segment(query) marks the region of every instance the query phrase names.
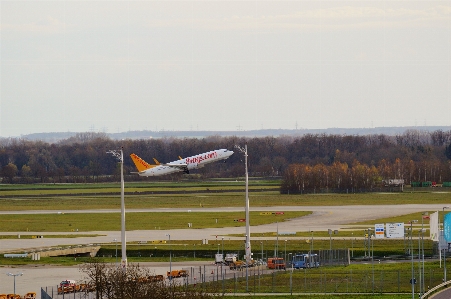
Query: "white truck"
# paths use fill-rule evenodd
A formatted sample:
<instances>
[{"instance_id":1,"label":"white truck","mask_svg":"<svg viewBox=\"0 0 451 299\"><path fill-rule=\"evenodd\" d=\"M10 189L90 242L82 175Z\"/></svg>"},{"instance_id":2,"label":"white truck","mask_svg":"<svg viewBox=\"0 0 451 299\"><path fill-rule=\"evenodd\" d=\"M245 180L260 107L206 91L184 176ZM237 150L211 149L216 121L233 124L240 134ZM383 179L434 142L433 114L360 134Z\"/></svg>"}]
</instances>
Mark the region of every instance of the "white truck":
<instances>
[{"instance_id":1,"label":"white truck","mask_svg":"<svg viewBox=\"0 0 451 299\"><path fill-rule=\"evenodd\" d=\"M215 253L215 264L222 264L224 263L223 254L221 254L217 253L216 255Z\"/></svg>"},{"instance_id":2,"label":"white truck","mask_svg":"<svg viewBox=\"0 0 451 299\"><path fill-rule=\"evenodd\" d=\"M225 258L223 254L216 253L218 254L215 254L215 264L223 264L228 266L237 262L237 254L231 253L227 253L225 256Z\"/></svg>"},{"instance_id":3,"label":"white truck","mask_svg":"<svg viewBox=\"0 0 451 299\"><path fill-rule=\"evenodd\" d=\"M237 260L237 254L226 254L226 256L224 262L227 266L228 265L235 263Z\"/></svg>"}]
</instances>

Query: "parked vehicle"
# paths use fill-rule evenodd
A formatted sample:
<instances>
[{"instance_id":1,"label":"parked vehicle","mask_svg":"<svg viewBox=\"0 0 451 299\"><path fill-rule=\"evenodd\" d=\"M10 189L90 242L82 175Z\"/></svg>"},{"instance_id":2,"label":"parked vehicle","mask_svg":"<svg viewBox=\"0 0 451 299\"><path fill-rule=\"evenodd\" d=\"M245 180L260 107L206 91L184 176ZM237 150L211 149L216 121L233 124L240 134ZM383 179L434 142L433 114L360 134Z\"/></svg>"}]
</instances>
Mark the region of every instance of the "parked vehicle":
<instances>
[{"instance_id":1,"label":"parked vehicle","mask_svg":"<svg viewBox=\"0 0 451 299\"><path fill-rule=\"evenodd\" d=\"M274 258L268 258L267 264L267 268L270 269L286 269L286 265L284 260L285 259L276 257Z\"/></svg>"},{"instance_id":2,"label":"parked vehicle","mask_svg":"<svg viewBox=\"0 0 451 299\"><path fill-rule=\"evenodd\" d=\"M30 292L26 294L23 298L24 299L36 299L36 293L34 292Z\"/></svg>"},{"instance_id":3,"label":"parked vehicle","mask_svg":"<svg viewBox=\"0 0 451 299\"><path fill-rule=\"evenodd\" d=\"M75 280L64 280L62 281L61 281L58 287L58 294L68 293L77 292L82 290L82 286L78 284L77 284Z\"/></svg>"},{"instance_id":4,"label":"parked vehicle","mask_svg":"<svg viewBox=\"0 0 451 299\"><path fill-rule=\"evenodd\" d=\"M223 254L221 254L217 253L216 255L215 253L215 264L222 264L224 263Z\"/></svg>"},{"instance_id":5,"label":"parked vehicle","mask_svg":"<svg viewBox=\"0 0 451 299\"><path fill-rule=\"evenodd\" d=\"M230 264L235 263L237 260L237 254L231 253L227 253L225 257L224 262L226 265L230 266Z\"/></svg>"},{"instance_id":6,"label":"parked vehicle","mask_svg":"<svg viewBox=\"0 0 451 299\"><path fill-rule=\"evenodd\" d=\"M384 185L384 186L388 187L386 186L400 186L404 185L404 179L387 179L382 181Z\"/></svg>"},{"instance_id":7,"label":"parked vehicle","mask_svg":"<svg viewBox=\"0 0 451 299\"><path fill-rule=\"evenodd\" d=\"M229 266L230 270L239 270L245 267L245 262L240 260L235 260L235 262L233 262L229 263Z\"/></svg>"},{"instance_id":8,"label":"parked vehicle","mask_svg":"<svg viewBox=\"0 0 451 299\"><path fill-rule=\"evenodd\" d=\"M168 271L167 274L168 278L172 278L185 277L189 276L188 272L185 270L171 270L173 271Z\"/></svg>"},{"instance_id":9,"label":"parked vehicle","mask_svg":"<svg viewBox=\"0 0 451 299\"><path fill-rule=\"evenodd\" d=\"M22 297L21 295L17 294L0 294L0 299L36 299L36 293L34 292L30 292L28 293Z\"/></svg>"},{"instance_id":10,"label":"parked vehicle","mask_svg":"<svg viewBox=\"0 0 451 299\"><path fill-rule=\"evenodd\" d=\"M296 269L307 268L315 268L319 267L319 256L316 254L295 254L292 259L292 267Z\"/></svg>"}]
</instances>

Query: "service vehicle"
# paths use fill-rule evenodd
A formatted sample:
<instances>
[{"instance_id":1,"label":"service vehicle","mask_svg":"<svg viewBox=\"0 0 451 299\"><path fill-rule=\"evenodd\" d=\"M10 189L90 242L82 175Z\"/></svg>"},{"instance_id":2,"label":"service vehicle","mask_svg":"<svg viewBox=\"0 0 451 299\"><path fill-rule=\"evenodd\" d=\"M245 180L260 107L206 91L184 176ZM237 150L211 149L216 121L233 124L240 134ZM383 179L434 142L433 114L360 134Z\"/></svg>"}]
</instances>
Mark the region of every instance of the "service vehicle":
<instances>
[{"instance_id":1,"label":"service vehicle","mask_svg":"<svg viewBox=\"0 0 451 299\"><path fill-rule=\"evenodd\" d=\"M188 272L185 270L173 270L171 271L167 271L167 277L170 278L174 278L185 277L189 276Z\"/></svg>"},{"instance_id":2,"label":"service vehicle","mask_svg":"<svg viewBox=\"0 0 451 299\"><path fill-rule=\"evenodd\" d=\"M319 267L319 256L316 254L294 254L292 258L292 266L294 269L309 268L315 268Z\"/></svg>"},{"instance_id":3,"label":"service vehicle","mask_svg":"<svg viewBox=\"0 0 451 299\"><path fill-rule=\"evenodd\" d=\"M240 260L236 260L236 261L229 264L230 271L231 270L239 270L245 267L245 262Z\"/></svg>"},{"instance_id":4,"label":"service vehicle","mask_svg":"<svg viewBox=\"0 0 451 299\"><path fill-rule=\"evenodd\" d=\"M34 292L29 292L22 298L25 299L36 299L36 293Z\"/></svg>"},{"instance_id":5,"label":"service vehicle","mask_svg":"<svg viewBox=\"0 0 451 299\"><path fill-rule=\"evenodd\" d=\"M78 284L77 284L75 280L65 280L61 281L58 287L58 294L62 294L67 293L77 292L81 290L81 286Z\"/></svg>"},{"instance_id":6,"label":"service vehicle","mask_svg":"<svg viewBox=\"0 0 451 299\"><path fill-rule=\"evenodd\" d=\"M234 253L227 253L225 257L224 262L226 265L230 266L230 264L234 263L238 260L237 257L238 255Z\"/></svg>"},{"instance_id":7,"label":"service vehicle","mask_svg":"<svg viewBox=\"0 0 451 299\"><path fill-rule=\"evenodd\" d=\"M267 268L270 269L286 269L286 265L284 260L283 258L275 257L273 258L268 258L267 264Z\"/></svg>"},{"instance_id":8,"label":"service vehicle","mask_svg":"<svg viewBox=\"0 0 451 299\"><path fill-rule=\"evenodd\" d=\"M223 254L221 254L217 253L216 255L215 253L215 262L216 266L218 264L223 264L224 262Z\"/></svg>"}]
</instances>

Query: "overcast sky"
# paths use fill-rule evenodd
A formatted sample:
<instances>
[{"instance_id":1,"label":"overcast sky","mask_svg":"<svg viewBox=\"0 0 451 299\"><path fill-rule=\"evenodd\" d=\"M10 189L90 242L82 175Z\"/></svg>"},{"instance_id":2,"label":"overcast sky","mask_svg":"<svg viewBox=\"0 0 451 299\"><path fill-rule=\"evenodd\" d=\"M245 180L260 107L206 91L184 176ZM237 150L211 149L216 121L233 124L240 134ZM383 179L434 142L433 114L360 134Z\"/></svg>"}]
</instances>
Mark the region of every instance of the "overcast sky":
<instances>
[{"instance_id":1,"label":"overcast sky","mask_svg":"<svg viewBox=\"0 0 451 299\"><path fill-rule=\"evenodd\" d=\"M35 1L0 1L1 66L0 81L0 137L42 132L103 132L112 133L133 130L228 130L318 128L363 128L387 126L451 125L451 1L302 1Z\"/></svg>"}]
</instances>

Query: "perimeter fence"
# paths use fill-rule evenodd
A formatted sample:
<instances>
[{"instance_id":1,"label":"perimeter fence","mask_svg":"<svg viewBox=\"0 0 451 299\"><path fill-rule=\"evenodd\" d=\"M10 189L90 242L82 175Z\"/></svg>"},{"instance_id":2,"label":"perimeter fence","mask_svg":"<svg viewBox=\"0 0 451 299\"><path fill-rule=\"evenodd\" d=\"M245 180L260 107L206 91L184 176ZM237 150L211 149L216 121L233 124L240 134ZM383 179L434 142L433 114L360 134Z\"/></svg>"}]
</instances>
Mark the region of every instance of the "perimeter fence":
<instances>
[{"instance_id":1,"label":"perimeter fence","mask_svg":"<svg viewBox=\"0 0 451 299\"><path fill-rule=\"evenodd\" d=\"M235 293L315 293L319 294L338 293L411 293L412 287L410 283L412 275L410 271L394 270L375 270L370 267L366 270L327 270L319 268L303 269L269 270L262 266L246 268L236 271L224 266L210 265L184 268L190 274L186 277L174 278L174 281L181 285L198 288L204 291L234 294ZM419 272L415 274L416 283L413 288L417 295L421 289L422 293L443 282L443 269L426 269L419 279ZM58 286L41 287L41 299L96 299L96 292L79 292L58 294ZM170 281L165 277L166 282Z\"/></svg>"}]
</instances>

